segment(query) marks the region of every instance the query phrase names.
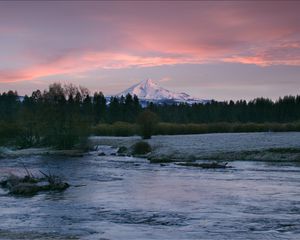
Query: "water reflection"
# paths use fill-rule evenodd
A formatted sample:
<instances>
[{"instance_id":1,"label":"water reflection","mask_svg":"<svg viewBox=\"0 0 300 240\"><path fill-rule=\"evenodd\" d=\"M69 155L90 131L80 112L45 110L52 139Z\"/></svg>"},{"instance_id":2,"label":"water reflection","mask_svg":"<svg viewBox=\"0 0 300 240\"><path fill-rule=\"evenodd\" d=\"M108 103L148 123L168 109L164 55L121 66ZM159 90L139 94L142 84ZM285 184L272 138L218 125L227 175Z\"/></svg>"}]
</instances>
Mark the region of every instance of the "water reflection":
<instances>
[{"instance_id":1,"label":"water reflection","mask_svg":"<svg viewBox=\"0 0 300 240\"><path fill-rule=\"evenodd\" d=\"M90 155L82 158L55 158L47 156L30 158L10 159L1 159L0 164L0 174L2 175L10 171L22 171L18 166L25 161L27 167L37 174L39 169L45 171L63 175L72 185L66 192L60 192L42 193L33 197L27 198L7 196L1 189L0 196L0 239L41 239L45 238L54 239L197 239L255 239L259 238L268 239L299 239L300 229L300 167L295 164L274 164L254 162L232 162L233 169L215 170L206 170L169 164L163 167L158 164L149 164L146 160L114 157L102 157Z\"/></svg>"}]
</instances>

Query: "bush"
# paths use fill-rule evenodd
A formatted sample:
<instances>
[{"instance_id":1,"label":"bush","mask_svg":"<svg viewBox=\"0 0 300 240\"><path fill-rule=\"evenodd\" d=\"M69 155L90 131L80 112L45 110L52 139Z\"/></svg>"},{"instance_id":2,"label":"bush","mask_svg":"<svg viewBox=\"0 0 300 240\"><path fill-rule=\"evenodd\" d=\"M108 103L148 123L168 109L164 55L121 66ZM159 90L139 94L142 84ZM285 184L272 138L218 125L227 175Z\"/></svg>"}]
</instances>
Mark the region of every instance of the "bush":
<instances>
[{"instance_id":1,"label":"bush","mask_svg":"<svg viewBox=\"0 0 300 240\"><path fill-rule=\"evenodd\" d=\"M119 147L119 148L117 152L119 154L126 154L128 150L128 148L124 146L123 146Z\"/></svg>"},{"instance_id":2,"label":"bush","mask_svg":"<svg viewBox=\"0 0 300 240\"><path fill-rule=\"evenodd\" d=\"M225 133L232 132L236 133L241 132L266 132L270 131L275 132L296 131L300 131L300 122L288 123L238 123L240 122L230 123L226 122L222 123L205 123L197 124L193 123L185 124L171 123L167 123L161 122L154 125L151 131L151 135L175 135L194 134L217 133ZM139 132L139 126L135 124L126 123L122 122L117 122L113 124L100 124L92 128L95 135L110 136L132 136L142 132Z\"/></svg>"},{"instance_id":3,"label":"bush","mask_svg":"<svg viewBox=\"0 0 300 240\"><path fill-rule=\"evenodd\" d=\"M149 110L146 110L140 114L137 119L137 123L139 124L140 128L140 135L141 135L143 139L150 139L153 134L158 123L158 116L154 113Z\"/></svg>"},{"instance_id":4,"label":"bush","mask_svg":"<svg viewBox=\"0 0 300 240\"><path fill-rule=\"evenodd\" d=\"M128 123L124 122L116 122L113 124L99 124L93 127L92 128L92 134L94 134L98 136L132 136L137 134L138 132L138 126L135 124Z\"/></svg>"},{"instance_id":5,"label":"bush","mask_svg":"<svg viewBox=\"0 0 300 240\"><path fill-rule=\"evenodd\" d=\"M113 131L115 136L131 136L136 134L137 132L137 126L134 124L132 124L124 122L115 122L112 127L113 127Z\"/></svg>"},{"instance_id":6,"label":"bush","mask_svg":"<svg viewBox=\"0 0 300 240\"><path fill-rule=\"evenodd\" d=\"M18 137L22 135L23 129L18 125L14 123L0 122L0 145L6 145L15 144Z\"/></svg>"},{"instance_id":7,"label":"bush","mask_svg":"<svg viewBox=\"0 0 300 240\"><path fill-rule=\"evenodd\" d=\"M133 155L141 155L146 154L150 152L151 152L152 149L150 145L146 142L140 141L142 142L139 142L133 145Z\"/></svg>"}]
</instances>

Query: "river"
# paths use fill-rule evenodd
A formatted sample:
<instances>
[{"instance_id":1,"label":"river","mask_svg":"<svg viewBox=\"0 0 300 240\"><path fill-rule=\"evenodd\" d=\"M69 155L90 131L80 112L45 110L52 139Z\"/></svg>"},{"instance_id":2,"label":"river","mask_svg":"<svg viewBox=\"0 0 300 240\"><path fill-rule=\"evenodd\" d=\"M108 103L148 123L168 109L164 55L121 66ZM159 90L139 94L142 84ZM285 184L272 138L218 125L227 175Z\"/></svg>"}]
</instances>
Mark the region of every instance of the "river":
<instances>
[{"instance_id":1,"label":"river","mask_svg":"<svg viewBox=\"0 0 300 240\"><path fill-rule=\"evenodd\" d=\"M151 164L145 159L111 156L98 156L94 152L83 157L73 158L42 156L31 156L0 160L0 177L10 172L17 174L24 174L22 162L35 174L40 170L61 175L71 184L70 188L63 192L46 192L30 197L17 197L11 196L1 189L0 194L0 239L95 239L99 240L128 239L132 240L151 239L173 240L198 239L300 239L300 164L294 163L277 163L242 161L234 161L229 163L232 168L218 170L179 166L171 163L162 166L158 164Z\"/></svg>"}]
</instances>

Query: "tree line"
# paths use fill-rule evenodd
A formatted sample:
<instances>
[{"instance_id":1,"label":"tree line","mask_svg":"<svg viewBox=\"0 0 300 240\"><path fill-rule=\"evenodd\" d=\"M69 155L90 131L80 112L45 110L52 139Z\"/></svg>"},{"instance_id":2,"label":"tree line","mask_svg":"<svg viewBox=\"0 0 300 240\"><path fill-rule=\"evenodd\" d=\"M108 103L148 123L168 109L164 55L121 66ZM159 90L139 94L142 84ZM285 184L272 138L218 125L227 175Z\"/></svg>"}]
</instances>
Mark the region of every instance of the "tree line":
<instances>
[{"instance_id":1,"label":"tree line","mask_svg":"<svg viewBox=\"0 0 300 240\"><path fill-rule=\"evenodd\" d=\"M197 103L191 105L183 103L178 105L175 104L171 105L163 105L151 104L147 107L160 116L160 121L175 123L210 123L227 122L231 123L236 122L245 123L249 122L258 123L272 122L283 123L294 122L300 120L300 96L286 96L275 101L265 98L257 98L248 102L244 100L235 101L226 101L222 102L212 101L206 104Z\"/></svg>"},{"instance_id":2,"label":"tree line","mask_svg":"<svg viewBox=\"0 0 300 240\"><path fill-rule=\"evenodd\" d=\"M151 103L145 108L142 107L137 96L130 95L119 97L111 97L108 101L105 97L102 92L95 92L92 96L87 88L83 87L78 87L72 84L62 85L58 83L50 84L48 89L42 92L39 90L32 92L31 96L26 96L22 99L17 92L11 91L0 93L0 145L13 143L22 147L26 147L40 145L53 146L59 148L70 148L84 140L91 132L91 127L100 124L110 124L119 122L134 123L138 122L141 126L144 125L153 127L153 122L178 123L185 124L196 123L219 123L223 122L230 123L268 123L272 122L281 123L295 122L300 120L300 96L287 96L274 101L264 98L260 98L247 102L243 100L237 101L222 102L212 101L206 104L196 103L191 105L183 103L177 104L159 104ZM149 136L149 129L143 129L144 134ZM146 110L148 111L144 115L140 115ZM156 121L148 121L151 117Z\"/></svg>"},{"instance_id":3,"label":"tree line","mask_svg":"<svg viewBox=\"0 0 300 240\"><path fill-rule=\"evenodd\" d=\"M39 90L32 92L31 96L26 96L22 99L17 92L11 91L0 94L0 145L14 143L22 147L27 147L39 145L52 146L65 149L73 147L76 144L82 142L90 132L90 127L96 124L105 122L112 123L117 121L134 122L141 109L138 98L135 96L128 95L120 98L112 97L108 106L107 101L102 92L95 92L92 97L88 89L80 86L78 87L72 84L62 85L59 83L50 84L49 89L42 92Z\"/></svg>"}]
</instances>

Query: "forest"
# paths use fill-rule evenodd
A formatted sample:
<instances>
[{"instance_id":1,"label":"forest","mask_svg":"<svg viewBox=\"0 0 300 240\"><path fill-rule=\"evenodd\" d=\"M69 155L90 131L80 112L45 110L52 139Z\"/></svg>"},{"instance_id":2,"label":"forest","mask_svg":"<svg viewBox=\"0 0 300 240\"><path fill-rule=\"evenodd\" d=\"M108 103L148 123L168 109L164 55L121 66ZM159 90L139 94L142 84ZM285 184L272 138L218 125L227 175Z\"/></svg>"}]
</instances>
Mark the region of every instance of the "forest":
<instances>
[{"instance_id":1,"label":"forest","mask_svg":"<svg viewBox=\"0 0 300 240\"><path fill-rule=\"evenodd\" d=\"M63 85L59 83L53 83L45 91L36 90L29 96L20 97L17 92L11 91L0 93L0 145L16 145L23 148L34 146L51 146L66 149L81 143L91 134L102 135L111 135L126 136L140 134L142 123L153 124L148 118L155 118L155 123L152 127L151 134L185 134L219 132L244 132L267 131L300 131L300 96L286 96L275 101L265 98L259 98L249 101L244 100L224 102L212 101L205 104L198 103L190 105L185 103L175 104L157 104L151 103L146 107L142 107L137 96L113 97L107 99L102 92L96 92L92 95L86 87L78 87L72 84ZM141 118L141 114L146 111L152 113ZM143 119L140 123L137 119Z\"/></svg>"}]
</instances>

